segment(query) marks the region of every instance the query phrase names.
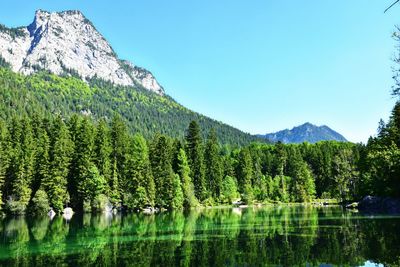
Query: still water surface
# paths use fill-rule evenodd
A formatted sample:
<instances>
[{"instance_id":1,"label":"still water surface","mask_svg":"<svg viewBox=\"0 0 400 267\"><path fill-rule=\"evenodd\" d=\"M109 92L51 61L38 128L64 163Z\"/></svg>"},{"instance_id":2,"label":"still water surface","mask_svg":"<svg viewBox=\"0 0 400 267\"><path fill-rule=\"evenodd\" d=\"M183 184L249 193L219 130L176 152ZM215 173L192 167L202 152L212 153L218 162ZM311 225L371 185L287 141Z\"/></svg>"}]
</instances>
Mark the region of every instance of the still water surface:
<instances>
[{"instance_id":1,"label":"still water surface","mask_svg":"<svg viewBox=\"0 0 400 267\"><path fill-rule=\"evenodd\" d=\"M104 215L74 215L69 222L59 216L51 220L47 217L34 219L22 218L5 219L0 222L0 266L400 266L400 216L365 215L344 210L339 207L320 208L279 206L272 207L237 209L238 208L210 209L185 213L165 213L149 216L138 214L108 216Z\"/></svg>"}]
</instances>

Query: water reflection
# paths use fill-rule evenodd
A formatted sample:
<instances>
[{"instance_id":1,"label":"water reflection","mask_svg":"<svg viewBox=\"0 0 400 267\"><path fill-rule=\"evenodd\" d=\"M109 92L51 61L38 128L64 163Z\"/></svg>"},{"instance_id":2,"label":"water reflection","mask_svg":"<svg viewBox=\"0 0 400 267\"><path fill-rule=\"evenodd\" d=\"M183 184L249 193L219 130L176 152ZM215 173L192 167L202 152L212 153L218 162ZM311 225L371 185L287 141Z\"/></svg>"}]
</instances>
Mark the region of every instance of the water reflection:
<instances>
[{"instance_id":1,"label":"water reflection","mask_svg":"<svg viewBox=\"0 0 400 267\"><path fill-rule=\"evenodd\" d=\"M344 211L340 208L282 207L272 207L237 209L208 209L186 213L164 213L156 215L131 214L127 215L97 215L85 214L80 216L75 214L69 222L65 220L59 215L51 220L47 217L33 219L15 218L0 221L0 265L9 266L31 265L36 266L50 265L89 266L258 266L272 265L289 266L325 266L323 264L357 266L377 266L373 263L396 266L400 265L400 217L381 216L367 217L360 214Z\"/></svg>"}]
</instances>

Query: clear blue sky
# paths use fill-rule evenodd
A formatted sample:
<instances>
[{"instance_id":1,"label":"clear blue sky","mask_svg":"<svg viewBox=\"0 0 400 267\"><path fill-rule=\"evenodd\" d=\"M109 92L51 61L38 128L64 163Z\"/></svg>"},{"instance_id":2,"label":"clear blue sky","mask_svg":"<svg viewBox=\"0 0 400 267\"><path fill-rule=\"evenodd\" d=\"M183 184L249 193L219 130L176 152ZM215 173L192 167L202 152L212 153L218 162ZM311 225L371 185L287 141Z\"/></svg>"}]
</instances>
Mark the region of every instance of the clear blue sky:
<instances>
[{"instance_id":1,"label":"clear blue sky","mask_svg":"<svg viewBox=\"0 0 400 267\"><path fill-rule=\"evenodd\" d=\"M325 124L338 131L351 141L366 141L369 136L375 134L379 119L387 119L395 100L390 96L393 59L396 45L391 36L396 24L400 24L400 5L383 15L383 11L393 0L307 0L299 1L261 0L205 0L201 1L173 0L120 1L116 0L20 1L3 1L0 13L0 22L9 26L27 25L32 21L35 10L40 8L50 11L80 9L110 42L120 57L129 60L152 71L171 96L187 107L250 133L264 133L292 127L307 121L320 125Z\"/></svg>"}]
</instances>

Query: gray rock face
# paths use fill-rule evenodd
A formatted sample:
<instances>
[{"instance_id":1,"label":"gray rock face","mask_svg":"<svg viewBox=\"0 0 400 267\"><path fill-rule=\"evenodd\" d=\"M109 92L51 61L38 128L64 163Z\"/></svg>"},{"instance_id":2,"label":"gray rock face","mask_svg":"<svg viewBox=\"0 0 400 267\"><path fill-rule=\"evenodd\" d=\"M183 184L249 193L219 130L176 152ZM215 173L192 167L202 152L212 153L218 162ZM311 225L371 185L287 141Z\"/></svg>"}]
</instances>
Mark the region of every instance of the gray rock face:
<instances>
[{"instance_id":1,"label":"gray rock face","mask_svg":"<svg viewBox=\"0 0 400 267\"><path fill-rule=\"evenodd\" d=\"M144 88L162 95L164 94L164 90L150 72L119 59L107 41L84 16L80 11L68 11L51 13L41 10L37 10L34 20L29 26L15 29L0 27L0 56L9 63L14 71L28 75L43 69L58 75L65 73L76 73L83 79L91 78L95 76L118 85L128 86L139 85Z\"/></svg>"}]
</instances>

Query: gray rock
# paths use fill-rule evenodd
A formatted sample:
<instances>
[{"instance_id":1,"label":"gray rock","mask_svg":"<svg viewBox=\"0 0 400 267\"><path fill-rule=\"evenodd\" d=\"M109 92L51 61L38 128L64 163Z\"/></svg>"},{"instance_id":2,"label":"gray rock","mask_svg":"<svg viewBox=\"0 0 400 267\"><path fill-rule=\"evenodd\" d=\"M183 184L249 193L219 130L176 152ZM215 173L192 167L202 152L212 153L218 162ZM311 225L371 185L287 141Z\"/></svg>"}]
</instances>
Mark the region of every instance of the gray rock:
<instances>
[{"instance_id":1,"label":"gray rock","mask_svg":"<svg viewBox=\"0 0 400 267\"><path fill-rule=\"evenodd\" d=\"M64 209L63 212L63 218L68 221L71 220L72 217L74 213L72 209L73 208L68 207Z\"/></svg>"},{"instance_id":2,"label":"gray rock","mask_svg":"<svg viewBox=\"0 0 400 267\"><path fill-rule=\"evenodd\" d=\"M96 29L90 21L86 19L80 11L67 11L50 13L39 9L35 15L34 21L27 27L15 29L0 28L0 56L9 63L14 71L28 75L43 69L58 75L66 73L76 73L83 79L98 77L118 85L129 86L139 85L144 88L160 95L164 95L164 90L150 72L136 66L129 62L120 60L110 45Z\"/></svg>"},{"instance_id":3,"label":"gray rock","mask_svg":"<svg viewBox=\"0 0 400 267\"><path fill-rule=\"evenodd\" d=\"M55 217L56 213L52 208L51 208L49 212L48 211L48 216L49 216L51 220Z\"/></svg>"},{"instance_id":4,"label":"gray rock","mask_svg":"<svg viewBox=\"0 0 400 267\"><path fill-rule=\"evenodd\" d=\"M400 199L396 199L388 197L383 197L365 196L358 204L358 209L365 212L378 212L394 214L400 214Z\"/></svg>"}]
</instances>

